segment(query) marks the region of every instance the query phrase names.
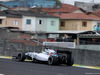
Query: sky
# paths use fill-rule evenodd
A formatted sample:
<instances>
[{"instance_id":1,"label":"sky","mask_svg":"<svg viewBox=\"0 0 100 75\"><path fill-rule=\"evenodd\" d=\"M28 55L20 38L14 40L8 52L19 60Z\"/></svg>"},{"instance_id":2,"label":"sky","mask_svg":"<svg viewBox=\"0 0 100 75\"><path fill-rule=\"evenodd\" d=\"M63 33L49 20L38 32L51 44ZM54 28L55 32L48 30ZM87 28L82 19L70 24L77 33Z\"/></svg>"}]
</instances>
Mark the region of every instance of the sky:
<instances>
[{"instance_id":1,"label":"sky","mask_svg":"<svg viewBox=\"0 0 100 75\"><path fill-rule=\"evenodd\" d=\"M81 2L92 3L94 1L94 3L100 3L100 0L64 0L60 0L61 2L74 5L74 2L77 1Z\"/></svg>"}]
</instances>

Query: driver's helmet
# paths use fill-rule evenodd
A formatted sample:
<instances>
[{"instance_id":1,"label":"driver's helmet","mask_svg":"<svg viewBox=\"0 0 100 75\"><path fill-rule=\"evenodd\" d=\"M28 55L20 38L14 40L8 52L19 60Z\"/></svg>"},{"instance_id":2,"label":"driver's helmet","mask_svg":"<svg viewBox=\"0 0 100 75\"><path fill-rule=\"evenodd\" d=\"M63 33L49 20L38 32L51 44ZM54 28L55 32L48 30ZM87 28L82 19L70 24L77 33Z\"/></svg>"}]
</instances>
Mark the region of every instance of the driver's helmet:
<instances>
[{"instance_id":1,"label":"driver's helmet","mask_svg":"<svg viewBox=\"0 0 100 75\"><path fill-rule=\"evenodd\" d=\"M49 53L49 49L47 48L46 47L45 51L48 55Z\"/></svg>"}]
</instances>

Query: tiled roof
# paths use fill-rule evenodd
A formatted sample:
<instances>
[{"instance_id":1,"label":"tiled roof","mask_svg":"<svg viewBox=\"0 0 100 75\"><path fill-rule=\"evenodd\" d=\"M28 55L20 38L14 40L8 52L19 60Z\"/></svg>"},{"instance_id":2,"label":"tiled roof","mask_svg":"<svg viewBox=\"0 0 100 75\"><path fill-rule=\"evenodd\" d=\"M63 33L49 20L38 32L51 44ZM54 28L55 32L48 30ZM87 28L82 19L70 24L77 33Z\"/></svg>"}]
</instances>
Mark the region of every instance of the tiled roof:
<instances>
[{"instance_id":1,"label":"tiled roof","mask_svg":"<svg viewBox=\"0 0 100 75\"><path fill-rule=\"evenodd\" d=\"M1 11L0 14L0 16L4 16L11 17L21 18L22 16L18 14L16 15L15 13L13 14L7 11Z\"/></svg>"},{"instance_id":2,"label":"tiled roof","mask_svg":"<svg viewBox=\"0 0 100 75\"><path fill-rule=\"evenodd\" d=\"M91 12L94 14L100 17L100 10L98 11Z\"/></svg>"},{"instance_id":3,"label":"tiled roof","mask_svg":"<svg viewBox=\"0 0 100 75\"><path fill-rule=\"evenodd\" d=\"M42 10L47 12L50 13L54 13L58 12L69 13L79 9L79 8L69 4L62 4L62 7L60 8L42 8Z\"/></svg>"},{"instance_id":4,"label":"tiled roof","mask_svg":"<svg viewBox=\"0 0 100 75\"><path fill-rule=\"evenodd\" d=\"M84 13L64 13L60 14L52 14L55 16L60 17L60 19L79 19L82 20L80 19L89 20L100 20L100 18L95 16L88 15Z\"/></svg>"},{"instance_id":5,"label":"tiled roof","mask_svg":"<svg viewBox=\"0 0 100 75\"><path fill-rule=\"evenodd\" d=\"M39 13L27 11L2 11L4 12L0 12L0 16L15 17L19 17L26 16L32 16L39 17L43 17L48 18L46 17L53 18L59 18L57 17L52 15L48 15L43 13Z\"/></svg>"}]
</instances>

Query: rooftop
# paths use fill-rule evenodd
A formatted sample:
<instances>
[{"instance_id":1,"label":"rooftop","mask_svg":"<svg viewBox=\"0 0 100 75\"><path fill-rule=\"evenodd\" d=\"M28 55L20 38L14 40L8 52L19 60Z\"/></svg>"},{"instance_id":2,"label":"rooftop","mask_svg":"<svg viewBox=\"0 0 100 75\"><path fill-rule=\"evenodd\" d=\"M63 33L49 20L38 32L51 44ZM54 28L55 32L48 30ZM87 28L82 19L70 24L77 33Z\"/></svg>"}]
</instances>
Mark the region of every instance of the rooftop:
<instances>
[{"instance_id":1,"label":"rooftop","mask_svg":"<svg viewBox=\"0 0 100 75\"><path fill-rule=\"evenodd\" d=\"M100 17L100 10L92 12L94 14Z\"/></svg>"},{"instance_id":2,"label":"rooftop","mask_svg":"<svg viewBox=\"0 0 100 75\"><path fill-rule=\"evenodd\" d=\"M69 4L62 4L62 6L58 8L43 8L42 10L47 12L50 13L56 13L57 11L60 12L65 13L69 13L79 9L81 9L77 7Z\"/></svg>"},{"instance_id":3,"label":"rooftop","mask_svg":"<svg viewBox=\"0 0 100 75\"><path fill-rule=\"evenodd\" d=\"M51 32L47 32L48 35L48 33L55 34L63 34L61 33L66 34L77 34L86 33L90 33L97 34L93 31L75 31L71 30L73 31L61 30L59 31Z\"/></svg>"},{"instance_id":4,"label":"rooftop","mask_svg":"<svg viewBox=\"0 0 100 75\"><path fill-rule=\"evenodd\" d=\"M100 18L95 16L84 14L86 13L68 13L64 14L66 13L62 13L60 14L52 14L55 16L60 17L60 19L72 19L76 20L74 19L85 20L100 20Z\"/></svg>"},{"instance_id":5,"label":"rooftop","mask_svg":"<svg viewBox=\"0 0 100 75\"><path fill-rule=\"evenodd\" d=\"M46 18L44 17L48 18L46 17L53 18L58 18L58 17L46 14L42 13L38 13L29 11L2 11L1 13L0 11L0 16L15 17L19 17L26 16L32 16L39 17L43 17Z\"/></svg>"}]
</instances>

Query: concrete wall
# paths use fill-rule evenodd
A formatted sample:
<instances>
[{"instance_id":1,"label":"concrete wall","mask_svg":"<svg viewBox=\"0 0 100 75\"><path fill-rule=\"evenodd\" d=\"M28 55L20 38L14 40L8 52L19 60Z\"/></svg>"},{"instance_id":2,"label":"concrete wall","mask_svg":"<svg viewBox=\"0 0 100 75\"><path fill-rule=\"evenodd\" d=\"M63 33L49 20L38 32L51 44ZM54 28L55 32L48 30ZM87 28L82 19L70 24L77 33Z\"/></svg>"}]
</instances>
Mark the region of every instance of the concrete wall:
<instances>
[{"instance_id":1,"label":"concrete wall","mask_svg":"<svg viewBox=\"0 0 100 75\"><path fill-rule=\"evenodd\" d=\"M78 45L80 46L76 46L76 48L87 50L91 50L100 51L100 45Z\"/></svg>"},{"instance_id":2,"label":"concrete wall","mask_svg":"<svg viewBox=\"0 0 100 75\"><path fill-rule=\"evenodd\" d=\"M7 29L0 29L0 39L3 38L7 38L14 39L18 39L20 34L21 33L17 33L11 32Z\"/></svg>"},{"instance_id":3,"label":"concrete wall","mask_svg":"<svg viewBox=\"0 0 100 75\"><path fill-rule=\"evenodd\" d=\"M61 48L53 48L57 50L59 49L60 50L65 50L72 51L72 56L74 59L75 64L85 65L96 66L100 66L100 51L97 51L93 50L95 51L91 50L86 50L82 49L84 50L80 49L75 49Z\"/></svg>"},{"instance_id":4,"label":"concrete wall","mask_svg":"<svg viewBox=\"0 0 100 75\"><path fill-rule=\"evenodd\" d=\"M73 49L72 51L74 59L76 64L88 65L95 66L100 66L100 51L96 51L88 50L77 50L76 48L75 52Z\"/></svg>"}]
</instances>

